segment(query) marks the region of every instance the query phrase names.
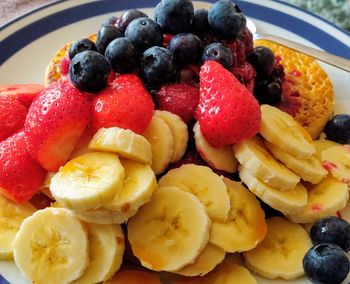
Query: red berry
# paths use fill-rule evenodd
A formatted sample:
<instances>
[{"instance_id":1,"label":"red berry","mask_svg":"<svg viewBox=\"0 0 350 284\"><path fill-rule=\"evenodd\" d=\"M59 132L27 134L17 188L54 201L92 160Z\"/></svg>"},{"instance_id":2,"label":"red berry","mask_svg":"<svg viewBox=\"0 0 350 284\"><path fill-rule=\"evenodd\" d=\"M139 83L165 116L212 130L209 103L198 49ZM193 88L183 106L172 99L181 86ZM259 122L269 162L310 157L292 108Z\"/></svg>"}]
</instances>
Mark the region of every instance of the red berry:
<instances>
[{"instance_id":1,"label":"red berry","mask_svg":"<svg viewBox=\"0 0 350 284\"><path fill-rule=\"evenodd\" d=\"M29 108L34 98L39 94L42 89L44 89L44 86L40 84L9 84L11 85L6 85L0 86L0 96L5 95L3 96L8 96L12 97L16 99L26 107Z\"/></svg>"},{"instance_id":2,"label":"red berry","mask_svg":"<svg viewBox=\"0 0 350 284\"><path fill-rule=\"evenodd\" d=\"M239 81L247 87L248 83L250 83L253 79L253 82L256 75L256 72L253 66L247 62L246 62L242 64L233 68L232 72Z\"/></svg>"},{"instance_id":3,"label":"red berry","mask_svg":"<svg viewBox=\"0 0 350 284\"><path fill-rule=\"evenodd\" d=\"M210 144L215 147L219 147L232 144L256 135L260 128L261 112L258 102L245 86L240 83L233 74L228 71L218 63L213 61L207 61L202 67L200 74L200 102L198 108L198 118L203 135Z\"/></svg>"},{"instance_id":4,"label":"red berry","mask_svg":"<svg viewBox=\"0 0 350 284\"><path fill-rule=\"evenodd\" d=\"M118 77L106 88L97 95L92 102L92 126L95 131L103 127L118 127L131 130L140 134L146 129L153 115L154 109L154 103L151 96L144 86L139 77L133 74L126 74Z\"/></svg>"},{"instance_id":5,"label":"red berry","mask_svg":"<svg viewBox=\"0 0 350 284\"><path fill-rule=\"evenodd\" d=\"M194 119L195 114L199 101L199 89L191 85L183 83L172 83L165 85L157 92L156 97L159 109L168 111L178 115L187 123Z\"/></svg>"},{"instance_id":6,"label":"red berry","mask_svg":"<svg viewBox=\"0 0 350 284\"><path fill-rule=\"evenodd\" d=\"M25 128L27 148L32 157L48 171L55 171L67 161L79 138L89 123L90 107L89 99L87 94L78 90L70 84L64 79L52 84L41 92L39 96L34 100L29 110L25 123Z\"/></svg>"},{"instance_id":7,"label":"red berry","mask_svg":"<svg viewBox=\"0 0 350 284\"><path fill-rule=\"evenodd\" d=\"M163 46L167 48L168 47L171 40L174 36L173 34L163 34Z\"/></svg>"},{"instance_id":8,"label":"red berry","mask_svg":"<svg viewBox=\"0 0 350 284\"><path fill-rule=\"evenodd\" d=\"M67 56L61 61L60 66L60 71L62 75L63 76L68 74L69 72L70 60L69 56Z\"/></svg>"},{"instance_id":9,"label":"red berry","mask_svg":"<svg viewBox=\"0 0 350 284\"><path fill-rule=\"evenodd\" d=\"M46 176L46 172L39 164L35 162L29 154L26 149L25 136L24 131L21 131L8 138L0 143L0 192L6 197L18 203L22 203L28 201L33 195L37 193Z\"/></svg>"}]
</instances>

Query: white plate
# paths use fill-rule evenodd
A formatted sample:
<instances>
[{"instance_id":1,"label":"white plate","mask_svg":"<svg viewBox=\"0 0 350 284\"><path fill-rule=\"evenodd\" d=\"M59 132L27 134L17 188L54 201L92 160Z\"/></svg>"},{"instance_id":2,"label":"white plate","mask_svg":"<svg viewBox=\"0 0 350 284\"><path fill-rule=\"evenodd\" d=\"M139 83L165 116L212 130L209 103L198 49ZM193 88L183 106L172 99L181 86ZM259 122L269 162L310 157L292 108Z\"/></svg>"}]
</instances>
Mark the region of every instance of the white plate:
<instances>
[{"instance_id":1,"label":"white plate","mask_svg":"<svg viewBox=\"0 0 350 284\"><path fill-rule=\"evenodd\" d=\"M153 12L151 7L155 6L158 0L105 0L101 1L91 0L78 0L70 1L64 0L41 8L23 16L5 25L0 28L0 84L15 83L42 83L45 69L48 63L57 50L67 42L96 32L104 19L111 15L120 15L122 11L132 8L139 8L151 16ZM253 19L260 31L280 35L327 51L350 59L350 35L321 18L279 1L262 0L258 1L249 0L245 1L234 1L239 5L246 15ZM327 65L322 64L333 82L336 96L336 112L350 113L350 95L349 91L350 74ZM10 283L19 284L29 283L20 274L12 262L0 262L0 272ZM259 283L267 284L298 283L307 283L306 279L302 278L294 281L268 280L257 277ZM204 2L196 2L194 6L208 8L213 0ZM7 283L0 276L0 284Z\"/></svg>"}]
</instances>

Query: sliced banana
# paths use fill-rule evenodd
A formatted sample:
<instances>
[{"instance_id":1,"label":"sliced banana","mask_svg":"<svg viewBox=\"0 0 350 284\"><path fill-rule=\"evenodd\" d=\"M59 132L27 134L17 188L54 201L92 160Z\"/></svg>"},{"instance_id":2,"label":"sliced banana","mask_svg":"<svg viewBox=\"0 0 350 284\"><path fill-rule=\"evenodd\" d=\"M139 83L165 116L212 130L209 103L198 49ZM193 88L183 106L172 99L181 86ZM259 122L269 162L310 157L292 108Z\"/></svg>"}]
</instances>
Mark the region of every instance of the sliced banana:
<instances>
[{"instance_id":1,"label":"sliced banana","mask_svg":"<svg viewBox=\"0 0 350 284\"><path fill-rule=\"evenodd\" d=\"M24 219L32 215L36 210L34 206L29 203L19 204L9 200L0 194L0 256L0 260L8 260L13 259L13 248L12 243Z\"/></svg>"},{"instance_id":2,"label":"sliced banana","mask_svg":"<svg viewBox=\"0 0 350 284\"><path fill-rule=\"evenodd\" d=\"M267 228L266 225L264 212L261 207L259 202L252 193L239 182L235 182L225 178L224 181L226 185L230 199L230 203L231 207L226 222L218 222L214 221L211 226L209 243L210 242L223 249L224 251L232 253L245 251L253 248L265 238Z\"/></svg>"},{"instance_id":3,"label":"sliced banana","mask_svg":"<svg viewBox=\"0 0 350 284\"><path fill-rule=\"evenodd\" d=\"M13 242L14 254L14 259L17 266L23 275L34 283L39 284L67 284L80 277L83 273L89 263L89 246L88 242L87 231L80 221L73 216L69 210L61 208L51 208L51 207L36 212L31 216L24 220Z\"/></svg>"},{"instance_id":4,"label":"sliced banana","mask_svg":"<svg viewBox=\"0 0 350 284\"><path fill-rule=\"evenodd\" d=\"M150 164L152 163L152 155L151 146L149 142L142 136L135 133L130 130L116 127L109 128L103 128L99 129L97 133L93 137L89 144L89 149L97 151L102 151L116 153L121 157L139 162L141 163Z\"/></svg>"},{"instance_id":5,"label":"sliced banana","mask_svg":"<svg viewBox=\"0 0 350 284\"><path fill-rule=\"evenodd\" d=\"M118 270L122 264L124 249L124 235L120 225L108 225L88 224L89 252L90 260L89 265L82 276L71 284L99 283L112 277Z\"/></svg>"},{"instance_id":6,"label":"sliced banana","mask_svg":"<svg viewBox=\"0 0 350 284\"><path fill-rule=\"evenodd\" d=\"M281 191L278 189L269 186L265 184L261 181L256 178L245 168L240 166L239 170L239 174L242 182L246 184L250 191L251 191L264 202L273 208L285 214L293 213L302 211L306 205L308 196L307 191L304 186L300 182L294 189L287 191Z\"/></svg>"},{"instance_id":7,"label":"sliced banana","mask_svg":"<svg viewBox=\"0 0 350 284\"><path fill-rule=\"evenodd\" d=\"M300 177L291 171L278 161L269 153L261 139L256 137L250 139L244 140L234 145L234 152L240 164L241 164L253 174L254 176L268 185L282 190L290 190L294 188L300 181Z\"/></svg>"},{"instance_id":8,"label":"sliced banana","mask_svg":"<svg viewBox=\"0 0 350 284\"><path fill-rule=\"evenodd\" d=\"M238 162L234 155L233 151L231 146L218 147L214 147L209 144L204 137L201 132L200 127L197 121L193 128L195 142L197 151L198 151L202 159L206 161L210 167L215 169L222 170L227 172L232 173L236 172L238 167Z\"/></svg>"},{"instance_id":9,"label":"sliced banana","mask_svg":"<svg viewBox=\"0 0 350 284\"><path fill-rule=\"evenodd\" d=\"M316 185L311 186L308 189L308 199L307 206L300 212L292 212L289 214L287 214L287 218L296 223L310 223L315 222L320 219L327 216L335 215L337 211L342 210L346 206L349 196L349 192L348 188L346 184L339 181L331 176L329 176L320 183Z\"/></svg>"},{"instance_id":10,"label":"sliced banana","mask_svg":"<svg viewBox=\"0 0 350 284\"><path fill-rule=\"evenodd\" d=\"M268 141L277 146L284 151L298 158L306 159L315 153L315 147L313 146L312 139L309 133L300 125L294 120L294 118L287 113L282 111L275 107L268 105L262 105L261 108L262 114L261 121L260 134Z\"/></svg>"},{"instance_id":11,"label":"sliced banana","mask_svg":"<svg viewBox=\"0 0 350 284\"><path fill-rule=\"evenodd\" d=\"M161 282L159 276L155 273L147 271L137 270L124 270L116 273L113 278L107 281L103 282L103 284L161 284Z\"/></svg>"},{"instance_id":12,"label":"sliced banana","mask_svg":"<svg viewBox=\"0 0 350 284\"><path fill-rule=\"evenodd\" d=\"M117 192L121 190L125 174L123 168L117 155L111 153L95 152L91 152L78 157L66 163L52 179L51 182L50 190L54 198L62 204L66 208L78 210L83 210L97 208L109 202Z\"/></svg>"},{"instance_id":13,"label":"sliced banana","mask_svg":"<svg viewBox=\"0 0 350 284\"><path fill-rule=\"evenodd\" d=\"M162 119L169 127L174 138L174 150L173 155L170 162L175 162L180 160L184 154L186 150L189 136L188 133L188 129L186 123L177 115L167 111L156 110L154 115Z\"/></svg>"},{"instance_id":14,"label":"sliced banana","mask_svg":"<svg viewBox=\"0 0 350 284\"><path fill-rule=\"evenodd\" d=\"M214 173L209 167L191 164L187 164L178 168L171 170L158 181L158 187L171 186L176 186L184 190L192 193L206 206L208 214L211 219L224 222L227 218L230 207L230 200L225 183L223 182L221 177Z\"/></svg>"},{"instance_id":15,"label":"sliced banana","mask_svg":"<svg viewBox=\"0 0 350 284\"><path fill-rule=\"evenodd\" d=\"M176 187L164 187L158 189L153 195L151 201L142 206L136 215L130 219L127 226L128 232L128 237L133 253L141 262L144 267L157 271L176 271L193 262L200 254L207 244L209 237L209 231L211 223L204 206L193 194L184 191Z\"/></svg>"},{"instance_id":16,"label":"sliced banana","mask_svg":"<svg viewBox=\"0 0 350 284\"><path fill-rule=\"evenodd\" d=\"M316 184L326 177L328 173L323 167L321 162L316 154L313 155L306 159L297 158L293 156L282 150L273 144L269 143L270 142L265 142L265 144L271 153L279 160L283 163L290 169L300 176L303 180Z\"/></svg>"},{"instance_id":17,"label":"sliced banana","mask_svg":"<svg viewBox=\"0 0 350 284\"><path fill-rule=\"evenodd\" d=\"M313 142L316 150L316 154L319 159L322 160L321 154L322 152L323 151L331 147L336 146L337 146L341 145L333 141L324 139L320 139L318 140L314 140Z\"/></svg>"},{"instance_id":18,"label":"sliced banana","mask_svg":"<svg viewBox=\"0 0 350 284\"><path fill-rule=\"evenodd\" d=\"M175 140L170 128L166 122L162 119L154 115L153 116L149 124L143 134L144 137L148 140L151 145L152 157L152 168L155 174L159 174L163 172L167 167L170 163L173 157L174 150Z\"/></svg>"}]
</instances>

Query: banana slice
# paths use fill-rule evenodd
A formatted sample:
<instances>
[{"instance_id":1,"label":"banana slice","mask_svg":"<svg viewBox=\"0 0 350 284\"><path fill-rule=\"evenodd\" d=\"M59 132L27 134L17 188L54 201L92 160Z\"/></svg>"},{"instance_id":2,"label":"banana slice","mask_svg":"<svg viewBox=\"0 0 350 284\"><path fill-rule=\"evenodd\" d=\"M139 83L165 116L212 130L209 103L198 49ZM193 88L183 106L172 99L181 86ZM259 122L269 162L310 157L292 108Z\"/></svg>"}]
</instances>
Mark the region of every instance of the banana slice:
<instances>
[{"instance_id":1,"label":"banana slice","mask_svg":"<svg viewBox=\"0 0 350 284\"><path fill-rule=\"evenodd\" d=\"M245 140L234 145L234 150L236 157L241 165L242 164L251 173L256 177L268 185L277 188L281 190L290 190L294 188L300 181L300 177L291 171L278 161L269 153L261 139L257 137Z\"/></svg>"},{"instance_id":2,"label":"banana slice","mask_svg":"<svg viewBox=\"0 0 350 284\"><path fill-rule=\"evenodd\" d=\"M342 210L346 206L349 195L349 191L347 185L330 176L317 185L314 185L308 188L308 199L307 206L300 212L287 214L287 218L296 223L310 223L315 222L320 219L327 216L335 215L337 211Z\"/></svg>"},{"instance_id":3,"label":"banana slice","mask_svg":"<svg viewBox=\"0 0 350 284\"><path fill-rule=\"evenodd\" d=\"M327 169L330 174L339 180L349 185L350 187L350 146L339 145L337 146L331 147L321 152L323 166Z\"/></svg>"},{"instance_id":4,"label":"banana slice","mask_svg":"<svg viewBox=\"0 0 350 284\"><path fill-rule=\"evenodd\" d=\"M324 139L320 139L318 140L314 140L313 142L316 150L316 154L319 159L322 160L321 154L322 152L323 151L331 147L336 146L337 146L341 145L333 141Z\"/></svg>"},{"instance_id":5,"label":"banana slice","mask_svg":"<svg viewBox=\"0 0 350 284\"><path fill-rule=\"evenodd\" d=\"M176 187L164 187L158 189L153 195L151 201L142 206L136 215L130 219L127 226L128 232L128 237L133 253L141 262L144 267L157 271L176 271L195 261L207 244L209 237L209 231L211 223L204 206L193 194L184 191Z\"/></svg>"},{"instance_id":6,"label":"banana slice","mask_svg":"<svg viewBox=\"0 0 350 284\"><path fill-rule=\"evenodd\" d=\"M172 186L176 186L184 190L192 193L206 206L209 217L214 220L225 222L228 216L228 213L230 209L230 200L225 183L223 182L221 178L208 167L191 164L187 164L178 168L171 170L158 181L158 187Z\"/></svg>"},{"instance_id":7,"label":"banana slice","mask_svg":"<svg viewBox=\"0 0 350 284\"><path fill-rule=\"evenodd\" d=\"M163 172L170 163L173 157L175 141L174 137L168 124L164 122L164 120L154 115L153 116L143 135L147 139L151 145L152 155L152 168L155 174L159 174Z\"/></svg>"},{"instance_id":8,"label":"banana slice","mask_svg":"<svg viewBox=\"0 0 350 284\"><path fill-rule=\"evenodd\" d=\"M243 183L245 183L249 189L251 191L264 202L273 208L285 214L293 213L302 211L306 205L308 196L307 191L304 186L300 182L294 189L287 191L281 191L265 184L256 178L245 168L240 166L239 169L239 175Z\"/></svg>"},{"instance_id":9,"label":"banana slice","mask_svg":"<svg viewBox=\"0 0 350 284\"><path fill-rule=\"evenodd\" d=\"M186 123L177 115L167 111L156 110L154 115L162 119L169 127L174 138L174 150L173 155L170 162L175 162L180 160L184 154L186 150L189 136L188 133L188 129Z\"/></svg>"},{"instance_id":10,"label":"banana slice","mask_svg":"<svg viewBox=\"0 0 350 284\"><path fill-rule=\"evenodd\" d=\"M39 284L67 284L80 277L88 265L89 261L89 250L87 232L86 228L66 209L50 207L36 212L31 216L24 220L13 242L14 254L14 259L17 266L23 275L34 283Z\"/></svg>"},{"instance_id":11,"label":"banana slice","mask_svg":"<svg viewBox=\"0 0 350 284\"><path fill-rule=\"evenodd\" d=\"M262 105L261 107L262 115L260 133L266 140L277 146L282 150L298 158L306 159L315 153L315 147L313 146L312 139L309 133L300 125L293 119L293 117L275 107L268 105Z\"/></svg>"},{"instance_id":12,"label":"banana slice","mask_svg":"<svg viewBox=\"0 0 350 284\"><path fill-rule=\"evenodd\" d=\"M290 169L296 173L305 181L312 182L310 183L317 184L326 177L328 173L323 167L319 159L316 154L313 155L306 159L297 158L293 156L282 150L273 144L269 143L270 142L265 142L265 144L271 153L278 159L283 163Z\"/></svg>"},{"instance_id":13,"label":"banana slice","mask_svg":"<svg viewBox=\"0 0 350 284\"><path fill-rule=\"evenodd\" d=\"M12 242L14 239L16 234L20 228L22 221L26 218L32 215L36 210L34 206L29 203L19 204L13 202L7 199L0 194L0 256L0 260L8 260L13 259L13 249Z\"/></svg>"},{"instance_id":14,"label":"banana slice","mask_svg":"<svg viewBox=\"0 0 350 284\"><path fill-rule=\"evenodd\" d=\"M199 256L195 259L194 263L190 264L175 272L175 273L186 276L203 276L211 271L219 264L224 260L225 256L225 251L218 247L209 243L208 243L204 249Z\"/></svg>"},{"instance_id":15,"label":"banana slice","mask_svg":"<svg viewBox=\"0 0 350 284\"><path fill-rule=\"evenodd\" d=\"M117 192L121 190L125 174L122 166L117 155L110 153L96 152L92 152L83 155L70 161L60 168L59 172L52 178L51 183L50 190L54 198L60 202L65 207L71 209L79 209L83 210L97 208L109 202Z\"/></svg>"},{"instance_id":16,"label":"banana slice","mask_svg":"<svg viewBox=\"0 0 350 284\"><path fill-rule=\"evenodd\" d=\"M193 128L196 147L202 159L206 161L210 167L215 169L222 170L227 172L232 173L236 172L238 167L238 162L234 155L233 151L231 146L226 146L217 148L210 145L205 139L201 132L200 127L197 121Z\"/></svg>"},{"instance_id":17,"label":"banana slice","mask_svg":"<svg viewBox=\"0 0 350 284\"><path fill-rule=\"evenodd\" d=\"M77 280L71 283L74 284L99 283L112 277L118 270L122 264L124 249L124 233L119 225L108 225L88 224L89 251L90 259L89 265L82 276Z\"/></svg>"},{"instance_id":18,"label":"banana slice","mask_svg":"<svg viewBox=\"0 0 350 284\"><path fill-rule=\"evenodd\" d=\"M151 284L161 284L161 282L159 277L156 273L148 272L150 271L134 270L126 270L122 271L118 271L113 278L109 280L104 282L103 284L146 284L144 283Z\"/></svg>"},{"instance_id":19,"label":"banana slice","mask_svg":"<svg viewBox=\"0 0 350 284\"><path fill-rule=\"evenodd\" d=\"M125 213L129 211L134 211L138 210L141 206L150 200L152 195L154 191L157 187L157 183L155 175L150 166L128 160L122 160L121 162L123 167L125 171L125 177L122 188L114 197L112 201L107 203L102 207L114 211L120 211Z\"/></svg>"},{"instance_id":20,"label":"banana slice","mask_svg":"<svg viewBox=\"0 0 350 284\"><path fill-rule=\"evenodd\" d=\"M150 143L142 136L135 133L130 130L116 127L109 128L103 128L99 129L92 139L89 144L89 149L99 151L110 152L117 153L121 157L132 160L138 162L147 164L151 164L152 160L152 156L151 147Z\"/></svg>"},{"instance_id":21,"label":"banana slice","mask_svg":"<svg viewBox=\"0 0 350 284\"><path fill-rule=\"evenodd\" d=\"M260 275L269 279L273 279L280 278L288 280L292 280L303 275L304 273L302 261L305 254L312 245L311 241L307 233L301 225L292 223L280 217L275 217L267 219L268 232L266 237L255 249L243 253L245 261L248 267Z\"/></svg>"},{"instance_id":22,"label":"banana slice","mask_svg":"<svg viewBox=\"0 0 350 284\"><path fill-rule=\"evenodd\" d=\"M224 181L227 187L228 193L230 197L230 201L231 207L229 212L227 221L223 223L213 221L212 226L211 226L209 243L210 242L223 249L224 251L232 253L245 251L253 248L264 239L267 230L264 211L262 209L259 202L252 193L239 182L235 182L225 178Z\"/></svg>"}]
</instances>

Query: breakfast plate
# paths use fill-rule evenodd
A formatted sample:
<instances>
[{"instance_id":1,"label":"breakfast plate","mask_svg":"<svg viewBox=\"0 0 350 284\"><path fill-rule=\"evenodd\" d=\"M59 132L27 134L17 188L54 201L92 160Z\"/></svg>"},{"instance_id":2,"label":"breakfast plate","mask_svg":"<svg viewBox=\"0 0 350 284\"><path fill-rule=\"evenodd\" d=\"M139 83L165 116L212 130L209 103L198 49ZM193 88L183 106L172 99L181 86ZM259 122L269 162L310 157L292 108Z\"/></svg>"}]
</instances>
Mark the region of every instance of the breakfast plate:
<instances>
[{"instance_id":1,"label":"breakfast plate","mask_svg":"<svg viewBox=\"0 0 350 284\"><path fill-rule=\"evenodd\" d=\"M57 50L67 42L72 41L78 38L95 33L104 19L112 15L118 16L126 9L137 8L152 16L153 12L152 8L157 4L158 0L143 1L139 0L76 0L74 1L58 1L54 3L40 8L18 18L0 28L0 84L21 83L43 83L45 70L48 63ZM263 0L259 1L247 0L249 1L235 1L249 18L253 20L260 32L274 34L306 44L346 58L350 59L350 37L349 33L316 16L280 1ZM350 79L350 74L328 65L322 64L333 84L336 97L335 113L350 113L350 96L348 90L348 83ZM13 262L0 262L0 274L11 283L21 284L30 283L22 277ZM306 278L301 278L295 281L267 280L257 276L258 283L274 283L278 284L287 283L307 283ZM194 3L196 8L208 8L213 1L198 1ZM169 276L165 275L164 280Z\"/></svg>"}]
</instances>

